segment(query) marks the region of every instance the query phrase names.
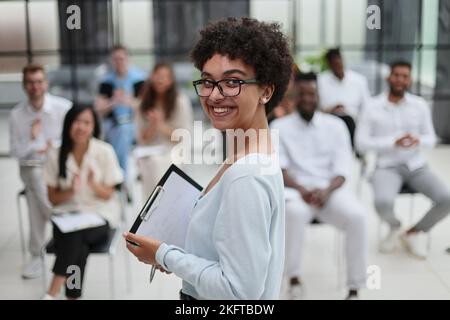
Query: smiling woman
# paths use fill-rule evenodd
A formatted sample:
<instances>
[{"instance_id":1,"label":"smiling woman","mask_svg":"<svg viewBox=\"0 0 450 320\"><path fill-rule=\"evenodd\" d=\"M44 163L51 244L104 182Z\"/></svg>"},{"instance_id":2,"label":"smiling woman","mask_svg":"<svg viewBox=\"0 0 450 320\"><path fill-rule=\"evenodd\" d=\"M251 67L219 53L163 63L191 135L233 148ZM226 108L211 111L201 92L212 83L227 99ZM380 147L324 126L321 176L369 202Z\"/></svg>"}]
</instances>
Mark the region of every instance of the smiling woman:
<instances>
[{"instance_id":1,"label":"smiling woman","mask_svg":"<svg viewBox=\"0 0 450 320\"><path fill-rule=\"evenodd\" d=\"M123 176L113 149L110 145L97 139L100 133L100 129L96 113L91 107L74 105L67 113L64 119L61 148L50 150L44 169L44 179L47 186L49 200L53 207L52 212L56 214L80 213L98 215L104 223L99 226L67 232L55 223L53 225L53 235L56 257L53 271L54 275L44 299L55 299L64 285L66 288L66 296L70 299L81 298L83 278L87 260L91 247L103 243L107 237L111 228L116 228L119 221L119 213L116 199L114 195L115 186L122 183ZM80 286L71 286L66 280L73 266L79 267L81 273Z\"/></svg>"},{"instance_id":2,"label":"smiling woman","mask_svg":"<svg viewBox=\"0 0 450 320\"><path fill-rule=\"evenodd\" d=\"M169 245L157 240L129 234L124 236L140 246L127 245L128 249L142 262L157 265L161 271L172 272L184 280L180 295L181 299L277 299L280 291L284 258L284 202L282 174L275 160L266 114L279 103L287 87L291 71L292 61L287 42L278 25L260 22L249 18L229 18L206 26L201 32L201 38L192 51L192 60L201 73L201 78L193 83L204 110L215 128L226 132L228 142L235 142L241 138L237 132L248 133L253 131L255 139L244 139L244 144L229 143L235 147L228 151L226 160L203 192L192 212L184 249ZM268 164L275 164L276 170L263 171Z\"/></svg>"}]
</instances>

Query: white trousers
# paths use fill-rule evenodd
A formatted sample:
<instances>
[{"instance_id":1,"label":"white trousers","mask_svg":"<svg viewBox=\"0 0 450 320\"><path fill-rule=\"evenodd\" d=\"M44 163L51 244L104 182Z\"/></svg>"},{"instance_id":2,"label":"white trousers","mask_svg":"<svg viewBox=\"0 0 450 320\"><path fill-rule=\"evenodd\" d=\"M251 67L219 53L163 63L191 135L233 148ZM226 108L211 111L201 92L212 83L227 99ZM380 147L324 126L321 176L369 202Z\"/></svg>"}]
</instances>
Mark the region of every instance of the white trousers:
<instances>
[{"instance_id":1,"label":"white trousers","mask_svg":"<svg viewBox=\"0 0 450 320\"><path fill-rule=\"evenodd\" d=\"M32 256L39 256L42 248L45 243L45 235L46 225L51 215L51 205L47 196L47 188L43 180L43 167L34 167L20 166L20 175L25 187L26 192L25 194L27 202L29 217L30 230L29 245L29 249Z\"/></svg>"},{"instance_id":2,"label":"white trousers","mask_svg":"<svg viewBox=\"0 0 450 320\"><path fill-rule=\"evenodd\" d=\"M300 277L302 272L302 257L305 233L306 229L312 220L316 218L322 222L334 226L343 232L345 237L345 248L347 283L348 289L357 289L365 286L366 278L366 269L368 245L368 238L366 216L366 212L354 194L350 191L341 188L333 192L325 206L321 209L316 208L305 203L298 192L294 193L294 197L286 200L286 274L289 278L296 277Z\"/></svg>"}]
</instances>

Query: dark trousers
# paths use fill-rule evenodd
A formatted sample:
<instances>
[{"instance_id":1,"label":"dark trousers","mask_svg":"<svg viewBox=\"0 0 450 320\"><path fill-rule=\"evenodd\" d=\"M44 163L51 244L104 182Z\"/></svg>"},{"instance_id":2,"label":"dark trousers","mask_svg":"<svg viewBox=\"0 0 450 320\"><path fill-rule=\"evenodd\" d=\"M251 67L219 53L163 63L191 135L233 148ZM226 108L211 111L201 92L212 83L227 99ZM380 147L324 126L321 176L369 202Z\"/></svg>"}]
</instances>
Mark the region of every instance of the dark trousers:
<instances>
[{"instance_id":1,"label":"dark trousers","mask_svg":"<svg viewBox=\"0 0 450 320\"><path fill-rule=\"evenodd\" d=\"M193 297L184 293L180 290L179 295L180 293L180 300L198 300Z\"/></svg>"},{"instance_id":2,"label":"dark trousers","mask_svg":"<svg viewBox=\"0 0 450 320\"><path fill-rule=\"evenodd\" d=\"M77 231L69 233L62 233L57 226L53 223L53 233L55 248L56 259L53 269L53 274L68 277L74 274L72 270L68 269L69 266L75 266L79 267L81 279L79 280L80 286L77 288L70 288L66 281L66 296L72 298L81 298L83 278L88 255L91 247L99 244L107 240L109 229L108 222L106 225Z\"/></svg>"}]
</instances>

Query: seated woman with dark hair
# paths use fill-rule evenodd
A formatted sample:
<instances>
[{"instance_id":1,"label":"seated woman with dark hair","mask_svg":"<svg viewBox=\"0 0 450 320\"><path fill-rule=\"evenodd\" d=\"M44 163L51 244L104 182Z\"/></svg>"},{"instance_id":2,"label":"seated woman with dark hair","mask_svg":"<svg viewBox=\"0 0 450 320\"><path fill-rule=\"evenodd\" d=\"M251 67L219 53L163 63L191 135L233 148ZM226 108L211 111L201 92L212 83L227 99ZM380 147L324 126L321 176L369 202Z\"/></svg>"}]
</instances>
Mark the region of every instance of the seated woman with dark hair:
<instances>
[{"instance_id":1,"label":"seated woman with dark hair","mask_svg":"<svg viewBox=\"0 0 450 320\"><path fill-rule=\"evenodd\" d=\"M54 224L53 233L55 244L56 258L53 270L54 275L49 290L43 299L52 299L57 297L61 288L66 282L68 267L74 265L80 267L82 284L84 271L90 247L106 240L110 228L116 227L119 219L120 208L115 198L115 186L123 182L122 172L113 149L110 145L97 139L100 131L97 116L91 107L74 106L68 111L64 120L62 139L62 144L60 148L51 150L44 169L44 176L48 191L48 196L53 208L53 213L82 212L89 212L98 214L106 220L104 225L72 232L64 233ZM70 299L75 299L81 297L81 288L70 288L66 286L66 296Z\"/></svg>"}]
</instances>

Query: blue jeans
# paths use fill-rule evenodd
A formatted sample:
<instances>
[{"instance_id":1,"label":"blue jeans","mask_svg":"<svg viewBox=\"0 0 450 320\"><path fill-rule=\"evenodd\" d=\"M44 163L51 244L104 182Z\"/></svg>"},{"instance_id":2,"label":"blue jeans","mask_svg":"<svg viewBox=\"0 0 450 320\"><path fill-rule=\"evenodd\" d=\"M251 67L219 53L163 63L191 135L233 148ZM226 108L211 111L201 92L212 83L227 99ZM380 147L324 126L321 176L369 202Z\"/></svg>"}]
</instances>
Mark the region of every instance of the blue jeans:
<instances>
[{"instance_id":1,"label":"blue jeans","mask_svg":"<svg viewBox=\"0 0 450 320\"><path fill-rule=\"evenodd\" d=\"M127 175L128 157L131 152L132 147L135 136L135 126L133 122L126 123L122 124L118 124L114 123L112 119L106 118L103 122L103 127L105 134L105 141L111 144L118 158L119 164L123 171L126 181Z\"/></svg>"}]
</instances>

